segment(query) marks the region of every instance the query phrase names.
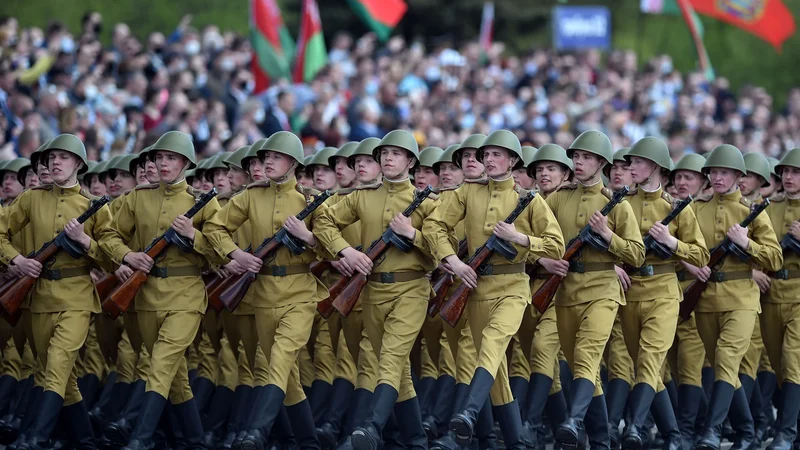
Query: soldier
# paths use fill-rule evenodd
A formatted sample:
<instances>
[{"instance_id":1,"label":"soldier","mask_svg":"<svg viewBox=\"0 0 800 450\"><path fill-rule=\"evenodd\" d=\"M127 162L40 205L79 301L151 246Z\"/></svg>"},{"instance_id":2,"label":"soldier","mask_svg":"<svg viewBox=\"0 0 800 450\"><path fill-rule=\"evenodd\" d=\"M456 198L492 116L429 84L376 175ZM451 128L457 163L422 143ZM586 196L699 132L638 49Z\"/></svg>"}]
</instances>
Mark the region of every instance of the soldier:
<instances>
[{"instance_id":1,"label":"soldier","mask_svg":"<svg viewBox=\"0 0 800 450\"><path fill-rule=\"evenodd\" d=\"M738 379L737 372L748 346L759 308L758 288L752 280L752 266L756 265L768 270L778 270L782 263L781 252L768 218L762 215L756 218L747 230L738 225L750 212L750 202L742 198L736 182L747 172L741 152L731 145L720 145L713 150L703 167L703 174L709 174L714 193L713 197L698 197L695 208L696 216L707 245L712 248L719 244L725 236L751 259L745 262L733 255L727 255L722 264L713 271L707 266L700 268L685 264L686 270L693 276L709 284L700 297L695 311L697 327L714 370L716 380L712 389L702 437L697 444L698 448L716 450L720 448L721 426L730 409L731 424L736 431L736 440L732 448L736 450L749 448L754 439L753 422L745 394Z\"/></svg>"},{"instance_id":2,"label":"soldier","mask_svg":"<svg viewBox=\"0 0 800 450\"><path fill-rule=\"evenodd\" d=\"M613 164L610 140L603 134L592 130L580 134L566 152L573 161L576 184L566 186L548 197L547 201L561 225L565 237L573 238L587 223L606 248L595 248L590 245L584 246L579 262L543 258L538 261L546 271L566 277L555 297L555 302L559 339L573 374L571 385L568 418L556 431L556 440L563 446L572 448L583 444L585 434L589 437L590 445L605 447L609 446L609 434L607 409L599 378L599 364L619 307L624 301L623 291L614 270L616 261L620 261L638 267L644 262L644 247L632 208L625 202L620 203L606 218L598 212L613 194L603 187L600 175L605 165ZM588 421L584 430L584 417Z\"/></svg>"},{"instance_id":3,"label":"soldier","mask_svg":"<svg viewBox=\"0 0 800 450\"><path fill-rule=\"evenodd\" d=\"M769 186L760 188L760 192L763 198L768 198L783 191L783 189L780 175L776 171L776 167L779 162L778 158L770 157L766 157L770 165L770 182Z\"/></svg>"},{"instance_id":4,"label":"soldier","mask_svg":"<svg viewBox=\"0 0 800 450\"><path fill-rule=\"evenodd\" d=\"M89 191L92 195L99 196L106 195L106 187L99 174L104 173L108 160L97 164L92 169L87 171L84 175L85 184L89 185Z\"/></svg>"},{"instance_id":5,"label":"soldier","mask_svg":"<svg viewBox=\"0 0 800 450\"><path fill-rule=\"evenodd\" d=\"M305 187L313 188L313 179L306 169L307 165L313 157L313 155L308 155L303 158L302 162L298 164L297 168L295 170L295 176L299 185Z\"/></svg>"},{"instance_id":6,"label":"soldier","mask_svg":"<svg viewBox=\"0 0 800 450\"><path fill-rule=\"evenodd\" d=\"M49 437L54 428L62 406L66 406L65 414L75 443L84 448L92 448L94 439L86 407L78 390L73 364L88 333L91 314L100 312L100 303L89 274L91 264L102 264L107 261L97 245L109 235L110 214L105 206L82 225L75 218L89 208L90 196L81 189L77 179L78 174L87 171L85 147L74 135L62 134L50 142L41 157L47 162L54 184L27 191L7 209L0 223L0 258L4 263L16 265L22 274L38 279L31 296L31 325L34 347L44 373L44 392L41 397L38 410L26 442L16 447L27 449L39 448ZM22 255L11 244L7 236L20 232L26 225L30 225L35 248L39 248L59 233L62 228L83 256L75 259L61 252L46 269L37 262Z\"/></svg>"},{"instance_id":7,"label":"soldier","mask_svg":"<svg viewBox=\"0 0 800 450\"><path fill-rule=\"evenodd\" d=\"M797 435L798 410L800 412L800 365L796 359L797 335L793 332L798 314L794 307L798 301L798 269L800 257L796 251L790 247L784 250L784 260L781 268L770 274L770 280L767 284L758 283L763 291L767 288L762 298L762 312L760 318L762 325L764 344L772 366L778 376L780 391L779 409L775 436L767 450L790 450ZM781 179L784 194L774 198L767 212L774 228L783 242L793 239L795 244L800 237L800 215L797 208L800 203L800 149L795 148L786 154L775 168Z\"/></svg>"},{"instance_id":8,"label":"soldier","mask_svg":"<svg viewBox=\"0 0 800 450\"><path fill-rule=\"evenodd\" d=\"M205 225L218 254L237 262L241 270L258 274L250 289L253 293L254 323L260 345L269 362L266 386L255 393L251 413L241 445L242 450L261 449L284 403L293 425L293 430L299 446L319 446L309 404L299 382L299 373L295 362L300 348L308 342L317 303L327 296L325 286L310 273L309 264L315 259L314 252L323 257L314 235L307 229L320 213L316 212L303 222L292 215L305 207L314 191L298 186L295 176L297 167L303 159L302 144L296 136L287 132L276 132L258 148L257 155L264 159L265 173L270 181L252 184L242 193L232 198L214 219ZM249 219L252 232L250 241L255 247L283 227L309 248L299 255L281 247L267 266L262 260L239 248L230 235Z\"/></svg>"},{"instance_id":9,"label":"soldier","mask_svg":"<svg viewBox=\"0 0 800 450\"><path fill-rule=\"evenodd\" d=\"M515 170L511 173L514 178L515 183L525 190L536 190L536 180L528 174L528 170L527 168L534 158L537 151L536 147L528 146L522 146L523 158L523 167Z\"/></svg>"},{"instance_id":10,"label":"soldier","mask_svg":"<svg viewBox=\"0 0 800 450\"><path fill-rule=\"evenodd\" d=\"M216 256L207 238L198 228L220 208L215 198L191 219L182 215L195 204L195 191L185 182L184 171L195 167L195 152L190 137L182 132L171 131L162 135L146 155L156 163L160 179L160 184L141 186L128 194L116 214L114 222L114 237L104 244L104 249L120 267L117 272L124 280L136 270L147 272L149 276L136 295L136 310L143 343L151 356L150 370L147 375L147 388L136 424L126 449L133 450L153 447L153 434L169 397L174 407L175 414L181 418L181 432L189 445L203 446L203 433L201 420L189 386L188 371L184 354L195 336L207 306L207 297L200 273L207 260L216 261ZM169 226L188 241L183 249L172 246L167 248L156 265L151 257L144 252L132 249L145 249L151 241L166 232Z\"/></svg>"},{"instance_id":11,"label":"soldier","mask_svg":"<svg viewBox=\"0 0 800 450\"><path fill-rule=\"evenodd\" d=\"M335 171L338 185L341 189L348 189L356 187L359 184L354 169L348 165L348 158L360 143L352 141L346 143L339 148L336 153L329 157L329 166Z\"/></svg>"},{"instance_id":12,"label":"soldier","mask_svg":"<svg viewBox=\"0 0 800 450\"><path fill-rule=\"evenodd\" d=\"M424 448L428 442L423 429L418 400L411 380L409 356L423 322L431 289L426 275L434 266L429 250L420 231L423 219L430 214L439 202L427 198L408 218L400 213L414 200L415 190L409 179L409 172L417 163L419 155L418 146L412 135L406 131L396 130L387 134L373 150L373 156L380 164L383 174L383 182L357 190L321 215L315 234L330 254L341 256L348 268L367 276L368 282L364 292L364 324L378 360L378 381L368 409L370 417L352 433L352 445L357 450L375 450L380 446L382 432L392 412L403 419L398 422L406 448ZM395 233L408 240L410 250L406 254L393 244L379 261L374 262L350 245L342 238L340 230L360 220L361 224L362 249L367 249L372 241L380 237L388 225ZM373 273L373 264L378 272Z\"/></svg>"},{"instance_id":13,"label":"soldier","mask_svg":"<svg viewBox=\"0 0 800 450\"><path fill-rule=\"evenodd\" d=\"M738 185L743 197L754 203L762 201L760 190L770 186L771 169L768 160L762 155L758 153L748 153L744 155L745 167L747 171L746 175L739 179Z\"/></svg>"},{"instance_id":14,"label":"soldier","mask_svg":"<svg viewBox=\"0 0 800 450\"><path fill-rule=\"evenodd\" d=\"M674 338L681 295L675 273L674 260L683 261L699 266L708 264L709 254L692 209L685 209L667 226L659 221L669 215L675 203L671 196L663 191L662 173L670 170L669 148L658 138L647 137L638 141L624 157L630 161L632 179L638 186L628 197L643 235L649 235L670 252L661 256L649 251L643 266L630 270L630 284L626 293L626 303L620 310L622 329L630 356L635 361L636 381L629 399L630 419L622 443L623 449L639 450L648 439L643 435L651 433L645 426L648 413L652 411L654 420L665 442L664 449L677 450L681 448L681 436L670 399L662 380L661 370Z\"/></svg>"},{"instance_id":15,"label":"soldier","mask_svg":"<svg viewBox=\"0 0 800 450\"><path fill-rule=\"evenodd\" d=\"M517 205L520 193L511 175L512 170L523 165L521 146L515 135L507 130L499 130L488 136L478 150L478 161L484 165L489 180L487 185L475 183L462 186L425 223L426 237L437 259L445 261L453 272L473 290L467 305L467 313L478 355L478 366L473 376L466 402L450 422L450 429L455 433L458 444L467 445L472 439L479 412L489 396L497 412L506 448L524 448L520 411L509 387L505 351L513 335L518 331L522 316L531 298L528 279L524 271L524 261L545 257L558 258L563 255L564 243L554 216L545 206L543 198L535 197L527 209L513 225L502 221ZM455 225L463 219L465 223L468 248L472 254L492 233L512 245L518 252L514 260L508 260L499 255L492 256L491 275L482 275L478 284L478 275L456 255L448 238Z\"/></svg>"},{"instance_id":16,"label":"soldier","mask_svg":"<svg viewBox=\"0 0 800 450\"><path fill-rule=\"evenodd\" d=\"M22 192L25 188L23 183L24 179L21 183L19 175L23 169L27 170L30 166L30 161L26 158L16 158L5 163L0 170L0 180L2 180L2 187L3 191L4 205L12 203Z\"/></svg>"}]
</instances>

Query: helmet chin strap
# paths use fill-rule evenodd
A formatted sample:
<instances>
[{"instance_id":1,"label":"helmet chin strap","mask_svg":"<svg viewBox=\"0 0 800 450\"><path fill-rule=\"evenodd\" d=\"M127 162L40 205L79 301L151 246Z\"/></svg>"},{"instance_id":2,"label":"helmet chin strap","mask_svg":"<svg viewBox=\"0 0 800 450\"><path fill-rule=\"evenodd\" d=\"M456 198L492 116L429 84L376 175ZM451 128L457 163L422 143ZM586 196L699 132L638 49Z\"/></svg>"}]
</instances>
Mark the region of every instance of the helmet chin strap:
<instances>
[{"instance_id":1,"label":"helmet chin strap","mask_svg":"<svg viewBox=\"0 0 800 450\"><path fill-rule=\"evenodd\" d=\"M298 166L298 162L294 161L290 167L284 174L277 178L273 180L275 183L280 184L284 183L289 180L291 176L295 173L295 171Z\"/></svg>"}]
</instances>

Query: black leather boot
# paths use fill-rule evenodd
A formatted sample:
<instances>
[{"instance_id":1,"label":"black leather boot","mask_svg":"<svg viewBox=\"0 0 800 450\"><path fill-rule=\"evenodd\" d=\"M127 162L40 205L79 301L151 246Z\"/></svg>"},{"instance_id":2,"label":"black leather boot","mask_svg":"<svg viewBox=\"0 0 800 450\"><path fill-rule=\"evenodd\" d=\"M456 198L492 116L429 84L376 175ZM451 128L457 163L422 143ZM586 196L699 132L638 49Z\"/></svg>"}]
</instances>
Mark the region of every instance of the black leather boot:
<instances>
[{"instance_id":1,"label":"black leather boot","mask_svg":"<svg viewBox=\"0 0 800 450\"><path fill-rule=\"evenodd\" d=\"M333 385L323 380L314 380L311 387L310 394L308 397L315 422L321 424L325 419L329 410L329 404L333 391Z\"/></svg>"},{"instance_id":2,"label":"black leather boot","mask_svg":"<svg viewBox=\"0 0 800 450\"><path fill-rule=\"evenodd\" d=\"M252 394L253 388L249 386L239 385L235 390L230 414L227 425L227 431L225 435L220 441L219 448L224 450L228 450L232 449L233 443L238 432L243 429L247 411L248 401L248 397Z\"/></svg>"},{"instance_id":3,"label":"black leather boot","mask_svg":"<svg viewBox=\"0 0 800 450\"><path fill-rule=\"evenodd\" d=\"M317 429L317 435L323 448L329 450L337 445L343 422L345 416L349 413L348 408L355 387L348 381L342 378L338 378L334 380L332 394L330 399L329 413L323 418L323 422Z\"/></svg>"},{"instance_id":4,"label":"black leather boot","mask_svg":"<svg viewBox=\"0 0 800 450\"><path fill-rule=\"evenodd\" d=\"M678 403L679 407L676 416L677 421L681 437L681 446L683 450L691 450L694 446L694 432L700 404L704 398L705 394L701 387L683 384L678 387L679 398Z\"/></svg>"},{"instance_id":5,"label":"black leather boot","mask_svg":"<svg viewBox=\"0 0 800 450\"><path fill-rule=\"evenodd\" d=\"M527 392L529 387L529 378L527 379L523 377L511 377L509 380L510 388L512 393L512 397L517 401L517 406L520 410L523 422L526 420L527 409L527 400L528 396Z\"/></svg>"},{"instance_id":6,"label":"black leather boot","mask_svg":"<svg viewBox=\"0 0 800 450\"><path fill-rule=\"evenodd\" d=\"M552 378L542 374L534 373L530 378L527 390L527 398L525 403L527 406L527 411L523 416L527 418L523 420L523 434L526 447L533 449L537 448L540 444L538 439L539 431L543 424L542 420L545 407L547 403L550 390L553 382Z\"/></svg>"},{"instance_id":7,"label":"black leather boot","mask_svg":"<svg viewBox=\"0 0 800 450\"><path fill-rule=\"evenodd\" d=\"M622 418L624 414L630 390L630 384L626 381L620 378L616 378L609 381L607 389L606 400L608 410L610 445L611 449L618 449L621 443L620 441L619 428Z\"/></svg>"},{"instance_id":8,"label":"black leather boot","mask_svg":"<svg viewBox=\"0 0 800 450\"><path fill-rule=\"evenodd\" d=\"M549 396L545 407L548 420L550 424L551 435L550 437L555 444L554 438L557 430L561 423L565 422L567 418L568 407L563 390L550 395ZM541 427L540 429L541 434L545 432ZM558 449L558 445L557 442L554 448ZM536 439L541 441L541 435ZM539 444L539 448L543 447Z\"/></svg>"},{"instance_id":9,"label":"black leather boot","mask_svg":"<svg viewBox=\"0 0 800 450\"><path fill-rule=\"evenodd\" d=\"M192 390L195 403L199 411L204 412L209 405L216 386L212 381L204 377L197 377L191 385Z\"/></svg>"},{"instance_id":10,"label":"black leather boot","mask_svg":"<svg viewBox=\"0 0 800 450\"><path fill-rule=\"evenodd\" d=\"M113 445L120 446L126 445L130 440L132 430L137 421L143 402L145 395L145 386L146 384L144 380L138 380L132 384L130 395L120 416L119 419L107 424L103 434Z\"/></svg>"},{"instance_id":11,"label":"black leather boot","mask_svg":"<svg viewBox=\"0 0 800 450\"><path fill-rule=\"evenodd\" d=\"M320 450L320 442L317 435L312 410L308 400L304 400L299 403L285 408L286 409L298 450Z\"/></svg>"},{"instance_id":12,"label":"black leather boot","mask_svg":"<svg viewBox=\"0 0 800 450\"><path fill-rule=\"evenodd\" d=\"M629 413L628 415L629 419L622 442L622 448L625 450L640 450L644 447L647 437L650 433L650 429L646 426L647 416L650 410L651 405L655 396L655 391L651 386L645 383L637 383L632 390L628 400Z\"/></svg>"},{"instance_id":13,"label":"black leather boot","mask_svg":"<svg viewBox=\"0 0 800 450\"><path fill-rule=\"evenodd\" d=\"M395 416L399 418L398 423L402 443L407 450L427 450L428 446L426 433L423 428L417 396L402 402L394 404L394 410Z\"/></svg>"},{"instance_id":14,"label":"black leather boot","mask_svg":"<svg viewBox=\"0 0 800 450\"><path fill-rule=\"evenodd\" d=\"M455 433L456 441L461 445L468 445L471 441L474 434L479 412L484 406L488 398L491 387L494 382L494 377L484 368L478 366L473 377L464 407L450 420L449 429Z\"/></svg>"},{"instance_id":15,"label":"black leather boot","mask_svg":"<svg viewBox=\"0 0 800 450\"><path fill-rule=\"evenodd\" d=\"M572 381L570 388L570 395L571 399L568 407L569 411L567 419L560 425L556 432L555 439L564 449L576 449L583 446L586 438L584 424L584 419L592 399L595 387L593 381L583 378L578 378Z\"/></svg>"},{"instance_id":16,"label":"black leather boot","mask_svg":"<svg viewBox=\"0 0 800 450\"><path fill-rule=\"evenodd\" d=\"M671 400L669 396L669 392L666 389L656 394L652 402L651 411L654 420L664 442L662 450L681 450L682 446L680 430L676 419Z\"/></svg>"},{"instance_id":17,"label":"black leather boot","mask_svg":"<svg viewBox=\"0 0 800 450\"><path fill-rule=\"evenodd\" d=\"M398 392L389 384L382 383L377 386L372 396L369 409L371 412L363 426L357 426L351 435L352 439L352 444L355 450L378 450L381 445L383 430L392 412L398 396Z\"/></svg>"},{"instance_id":18,"label":"black leather boot","mask_svg":"<svg viewBox=\"0 0 800 450\"><path fill-rule=\"evenodd\" d=\"M67 427L75 450L96 450L96 445L92 426L85 403L82 401L75 404L63 408L63 416L67 422Z\"/></svg>"},{"instance_id":19,"label":"black leather boot","mask_svg":"<svg viewBox=\"0 0 800 450\"><path fill-rule=\"evenodd\" d=\"M716 381L713 386L708 406L707 411L703 434L696 444L696 449L701 450L719 450L721 442L722 432L722 425L728 414L734 392L734 386L724 381Z\"/></svg>"},{"instance_id":20,"label":"black leather boot","mask_svg":"<svg viewBox=\"0 0 800 450\"><path fill-rule=\"evenodd\" d=\"M253 408L247 426L247 431L241 443L241 450L263 450L267 436L264 434L270 431L283 405L285 394L278 386L270 384L256 390L255 396L253 400Z\"/></svg>"},{"instance_id":21,"label":"black leather boot","mask_svg":"<svg viewBox=\"0 0 800 450\"><path fill-rule=\"evenodd\" d=\"M429 416L424 418L423 423L423 428L429 440L432 441L438 438L440 429L445 428L450 418L453 414L453 410L452 406L455 393L456 384L456 380L452 377L448 375L443 375L438 378L435 388L436 401L433 406L429 410Z\"/></svg>"},{"instance_id":22,"label":"black leather boot","mask_svg":"<svg viewBox=\"0 0 800 450\"><path fill-rule=\"evenodd\" d=\"M203 423L203 428L206 434L211 433L215 433L222 429L232 412L233 401L235 393L228 388L223 386L218 386L206 414L202 419Z\"/></svg>"},{"instance_id":23,"label":"black leather boot","mask_svg":"<svg viewBox=\"0 0 800 450\"><path fill-rule=\"evenodd\" d=\"M610 439L608 411L605 399L605 395L600 395L592 398L588 409L586 415L585 421L586 433L589 443L590 450L610 450Z\"/></svg>"},{"instance_id":24,"label":"black leather boot","mask_svg":"<svg viewBox=\"0 0 800 450\"><path fill-rule=\"evenodd\" d=\"M155 443L153 439L154 434L167 404L167 399L155 392L151 391L144 394L138 418L129 443L122 450L148 450L155 447Z\"/></svg>"},{"instance_id":25,"label":"black leather boot","mask_svg":"<svg viewBox=\"0 0 800 450\"><path fill-rule=\"evenodd\" d=\"M777 430L776 434L767 450L791 450L793 442L797 436L797 431L798 415L800 411L800 385L784 381L781 390L782 399L781 403L782 407L778 415L778 419L776 423Z\"/></svg>"},{"instance_id":26,"label":"black leather boot","mask_svg":"<svg viewBox=\"0 0 800 450\"><path fill-rule=\"evenodd\" d=\"M750 412L750 407L744 389L740 388L735 390L733 396L728 416L735 433L735 439L731 450L748 450L755 441L754 423L753 418Z\"/></svg>"},{"instance_id":27,"label":"black leather boot","mask_svg":"<svg viewBox=\"0 0 800 450\"><path fill-rule=\"evenodd\" d=\"M63 403L63 398L52 391L44 391L41 396L41 400L33 422L31 426L30 433L25 443L16 447L20 450L37 450L41 449L51 436L51 434L56 426Z\"/></svg>"},{"instance_id":28,"label":"black leather boot","mask_svg":"<svg viewBox=\"0 0 800 450\"><path fill-rule=\"evenodd\" d=\"M449 430L449 421L445 420L444 422L439 424L438 434L439 438L431 442L429 445L430 450L457 450L461 447L456 443L455 433ZM455 387L455 392L454 397L450 402L450 416L454 415L456 411L461 411L465 403L469 393L470 385L462 383L458 383Z\"/></svg>"},{"instance_id":29,"label":"black leather boot","mask_svg":"<svg viewBox=\"0 0 800 450\"><path fill-rule=\"evenodd\" d=\"M516 400L508 404L495 407L496 417L500 426L501 431L503 438L505 449L510 450L525 450L526 446L523 440L523 427L518 404Z\"/></svg>"}]
</instances>

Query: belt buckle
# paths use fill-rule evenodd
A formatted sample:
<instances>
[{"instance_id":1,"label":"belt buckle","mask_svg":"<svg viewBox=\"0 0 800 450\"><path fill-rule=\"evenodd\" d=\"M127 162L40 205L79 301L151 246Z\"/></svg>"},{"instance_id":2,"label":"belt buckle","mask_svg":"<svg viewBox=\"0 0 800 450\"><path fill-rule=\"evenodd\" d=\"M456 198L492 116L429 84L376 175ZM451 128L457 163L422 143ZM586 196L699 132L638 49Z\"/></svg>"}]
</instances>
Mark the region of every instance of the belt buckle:
<instances>
[{"instance_id":1,"label":"belt buckle","mask_svg":"<svg viewBox=\"0 0 800 450\"><path fill-rule=\"evenodd\" d=\"M569 271L571 271L577 273L585 273L585 263L581 261L577 261L575 262L571 261L570 264Z\"/></svg>"},{"instance_id":2,"label":"belt buckle","mask_svg":"<svg viewBox=\"0 0 800 450\"><path fill-rule=\"evenodd\" d=\"M638 269L640 277L641 276L646 277L654 276L654 266L651 265L647 265L642 267Z\"/></svg>"},{"instance_id":3,"label":"belt buckle","mask_svg":"<svg viewBox=\"0 0 800 450\"><path fill-rule=\"evenodd\" d=\"M686 280L686 272L684 271L678 271L676 275L679 282L687 281Z\"/></svg>"},{"instance_id":4,"label":"belt buckle","mask_svg":"<svg viewBox=\"0 0 800 450\"><path fill-rule=\"evenodd\" d=\"M784 280L788 280L789 278L788 270L786 269L779 269L775 274L775 278L777 279Z\"/></svg>"},{"instance_id":5,"label":"belt buckle","mask_svg":"<svg viewBox=\"0 0 800 450\"><path fill-rule=\"evenodd\" d=\"M392 284L395 282L394 278L394 273L390 272L384 272L380 273L380 279L381 283L388 284Z\"/></svg>"},{"instance_id":6,"label":"belt buckle","mask_svg":"<svg viewBox=\"0 0 800 450\"><path fill-rule=\"evenodd\" d=\"M61 280L61 270L44 269L43 272L48 276L42 277L51 281Z\"/></svg>"},{"instance_id":7,"label":"belt buckle","mask_svg":"<svg viewBox=\"0 0 800 450\"><path fill-rule=\"evenodd\" d=\"M710 281L717 282L724 282L725 280L725 276L723 272L712 272L711 276L710 277Z\"/></svg>"},{"instance_id":8,"label":"belt buckle","mask_svg":"<svg viewBox=\"0 0 800 450\"><path fill-rule=\"evenodd\" d=\"M283 277L287 276L287 266L272 266L271 271L272 271L272 275L278 277Z\"/></svg>"},{"instance_id":9,"label":"belt buckle","mask_svg":"<svg viewBox=\"0 0 800 450\"><path fill-rule=\"evenodd\" d=\"M162 278L167 278L167 268L157 267L154 266L151 270L151 275L154 275L155 277Z\"/></svg>"}]
</instances>

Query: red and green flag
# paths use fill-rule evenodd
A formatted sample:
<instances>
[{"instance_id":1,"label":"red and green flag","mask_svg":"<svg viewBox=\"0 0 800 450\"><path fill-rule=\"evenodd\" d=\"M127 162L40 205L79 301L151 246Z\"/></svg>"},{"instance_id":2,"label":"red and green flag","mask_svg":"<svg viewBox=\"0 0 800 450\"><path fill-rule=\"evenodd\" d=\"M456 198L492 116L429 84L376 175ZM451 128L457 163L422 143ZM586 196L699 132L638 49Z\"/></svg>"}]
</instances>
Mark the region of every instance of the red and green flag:
<instances>
[{"instance_id":1,"label":"red and green flag","mask_svg":"<svg viewBox=\"0 0 800 450\"><path fill-rule=\"evenodd\" d=\"M701 21L694 9L690 0L677 0L677 4L680 9L681 14L689 29L698 55L699 65L707 80L712 81L715 77L715 73L710 61L708 54L703 42L704 29Z\"/></svg>"},{"instance_id":2,"label":"red and green flag","mask_svg":"<svg viewBox=\"0 0 800 450\"><path fill-rule=\"evenodd\" d=\"M271 80L277 80L283 78L289 79L291 72L291 58L294 52L294 42L284 23L276 0L250 0L250 39L253 52L253 57L251 61L251 69L254 74L256 87L253 93L258 93L266 89L270 84Z\"/></svg>"},{"instance_id":3,"label":"red and green flag","mask_svg":"<svg viewBox=\"0 0 800 450\"><path fill-rule=\"evenodd\" d=\"M348 4L361 19L377 36L382 41L386 41L402 18L407 10L407 5L404 0L347 0Z\"/></svg>"},{"instance_id":4,"label":"red and green flag","mask_svg":"<svg viewBox=\"0 0 800 450\"><path fill-rule=\"evenodd\" d=\"M782 44L797 31L793 14L781 0L691 0L691 4L698 13L715 18L755 35L771 44L776 50L780 51Z\"/></svg>"},{"instance_id":5,"label":"red and green flag","mask_svg":"<svg viewBox=\"0 0 800 450\"><path fill-rule=\"evenodd\" d=\"M322 27L316 0L303 0L302 13L293 77L294 83L310 82L316 75L327 63L327 52L322 31Z\"/></svg>"}]
</instances>

